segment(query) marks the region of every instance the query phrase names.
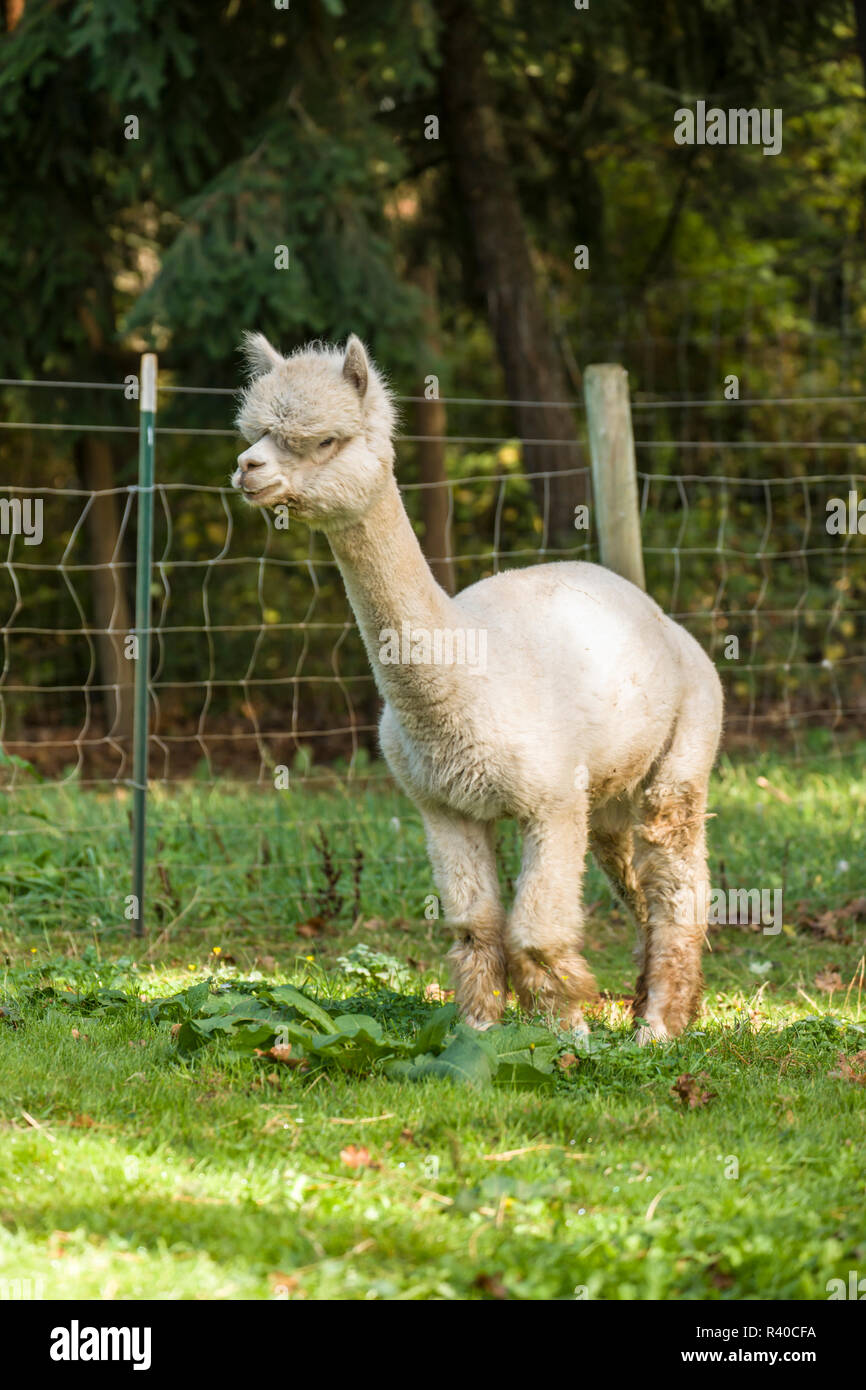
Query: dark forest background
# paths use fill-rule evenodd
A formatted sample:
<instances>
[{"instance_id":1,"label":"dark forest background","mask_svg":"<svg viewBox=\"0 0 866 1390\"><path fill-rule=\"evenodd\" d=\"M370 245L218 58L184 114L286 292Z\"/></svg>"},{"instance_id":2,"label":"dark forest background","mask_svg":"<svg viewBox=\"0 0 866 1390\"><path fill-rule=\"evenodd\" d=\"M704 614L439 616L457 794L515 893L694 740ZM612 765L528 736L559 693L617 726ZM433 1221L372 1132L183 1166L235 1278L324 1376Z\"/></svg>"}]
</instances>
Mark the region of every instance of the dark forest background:
<instances>
[{"instance_id":1,"label":"dark forest background","mask_svg":"<svg viewBox=\"0 0 866 1390\"><path fill-rule=\"evenodd\" d=\"M162 387L234 388L242 381L237 346L244 328L262 329L285 352L309 339L361 334L404 400L397 469L413 519L441 582L459 588L503 564L533 563L546 554L596 557L594 535L573 528L574 505L588 495L581 370L592 361L621 361L631 373L649 588L720 660L729 699L729 738L826 737L863 720L866 578L861 537L827 537L825 502L863 475L866 306L866 0L654 0L595 0L582 12L564 0L292 0L288 9L250 0L6 0L0 52L0 377L110 383L115 390L0 385L0 487L30 489L44 500L45 538L38 548L0 537L0 734L6 749L54 776L82 759L93 777L123 773L133 705L121 639L133 624L137 405L120 388L146 349L159 352ZM337 761L372 749L376 696L326 543L297 526L285 534L223 492L235 455L232 396L167 390L160 397L154 587L154 775L226 766L254 773L274 760ZM784 148L676 146L673 112L695 104L782 109ZM723 399L727 375L738 375L740 396L771 403L748 406ZM739 662L723 658L726 635L740 636ZM288 269L275 269L276 246L288 248ZM588 248L588 268L575 268L577 246ZM424 399L431 376L444 400Z\"/></svg>"}]
</instances>

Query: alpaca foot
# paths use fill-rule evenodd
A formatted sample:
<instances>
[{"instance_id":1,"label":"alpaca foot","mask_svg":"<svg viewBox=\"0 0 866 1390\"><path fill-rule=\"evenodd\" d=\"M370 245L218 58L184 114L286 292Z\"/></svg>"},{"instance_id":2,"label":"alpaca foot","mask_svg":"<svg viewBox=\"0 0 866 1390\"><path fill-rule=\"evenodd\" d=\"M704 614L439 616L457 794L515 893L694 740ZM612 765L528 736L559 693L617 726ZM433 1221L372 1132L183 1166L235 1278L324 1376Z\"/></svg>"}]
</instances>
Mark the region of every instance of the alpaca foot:
<instances>
[{"instance_id":1,"label":"alpaca foot","mask_svg":"<svg viewBox=\"0 0 866 1390\"><path fill-rule=\"evenodd\" d=\"M472 1007L461 1005L458 999L458 1016L461 1022L465 1023L476 1031L485 1031L501 1021L501 1010L485 1007ZM494 1005L499 1002L495 1000Z\"/></svg>"},{"instance_id":2,"label":"alpaca foot","mask_svg":"<svg viewBox=\"0 0 866 1390\"><path fill-rule=\"evenodd\" d=\"M562 1003L558 1010L555 1003L549 1004L546 1011L553 1022L558 1026L561 1031L572 1034L579 1041L584 1040L590 1034L590 1029L581 1008L573 1003Z\"/></svg>"},{"instance_id":3,"label":"alpaca foot","mask_svg":"<svg viewBox=\"0 0 866 1390\"><path fill-rule=\"evenodd\" d=\"M639 1046L645 1046L653 1042L658 1042L667 1040L671 1037L665 1026L661 1023L653 1024L646 1023L636 1029L636 1041Z\"/></svg>"},{"instance_id":4,"label":"alpaca foot","mask_svg":"<svg viewBox=\"0 0 866 1390\"><path fill-rule=\"evenodd\" d=\"M460 1018L474 1028L483 1031L499 1021L505 1005L506 995L506 978L504 957L500 953L479 948L469 936L454 944L448 955L455 981L455 1000Z\"/></svg>"},{"instance_id":5,"label":"alpaca foot","mask_svg":"<svg viewBox=\"0 0 866 1390\"><path fill-rule=\"evenodd\" d=\"M589 1030L584 1018L581 1005L597 993L595 981L585 961L577 954L561 955L549 963L539 950L514 952L510 960L510 971L521 1006L529 1012L541 1012L558 1024L563 1030L585 1035Z\"/></svg>"},{"instance_id":6,"label":"alpaca foot","mask_svg":"<svg viewBox=\"0 0 866 1390\"><path fill-rule=\"evenodd\" d=\"M573 1042L573 1046L576 1051L588 1051L590 1046L590 1029L588 1024L582 1017L579 1022L575 1021L571 1022L567 1027L566 1031L570 1032Z\"/></svg>"},{"instance_id":7,"label":"alpaca foot","mask_svg":"<svg viewBox=\"0 0 866 1390\"><path fill-rule=\"evenodd\" d=\"M496 1018L492 1018L477 1014L471 1013L463 1016L462 1021L475 1030L481 1032L487 1030L495 1024L499 1020Z\"/></svg>"}]
</instances>

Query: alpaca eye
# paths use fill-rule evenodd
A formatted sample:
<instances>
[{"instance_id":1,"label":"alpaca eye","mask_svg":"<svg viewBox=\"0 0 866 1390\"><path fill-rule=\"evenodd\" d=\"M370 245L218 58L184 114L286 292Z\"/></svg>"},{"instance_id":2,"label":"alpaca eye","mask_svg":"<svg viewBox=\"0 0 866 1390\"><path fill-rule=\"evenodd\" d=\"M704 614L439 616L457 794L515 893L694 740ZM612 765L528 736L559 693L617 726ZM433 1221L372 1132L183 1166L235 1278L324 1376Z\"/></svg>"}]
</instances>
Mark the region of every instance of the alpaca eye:
<instances>
[{"instance_id":1,"label":"alpaca eye","mask_svg":"<svg viewBox=\"0 0 866 1390\"><path fill-rule=\"evenodd\" d=\"M325 448L335 443L335 437L328 437L320 442L318 447L321 449Z\"/></svg>"}]
</instances>

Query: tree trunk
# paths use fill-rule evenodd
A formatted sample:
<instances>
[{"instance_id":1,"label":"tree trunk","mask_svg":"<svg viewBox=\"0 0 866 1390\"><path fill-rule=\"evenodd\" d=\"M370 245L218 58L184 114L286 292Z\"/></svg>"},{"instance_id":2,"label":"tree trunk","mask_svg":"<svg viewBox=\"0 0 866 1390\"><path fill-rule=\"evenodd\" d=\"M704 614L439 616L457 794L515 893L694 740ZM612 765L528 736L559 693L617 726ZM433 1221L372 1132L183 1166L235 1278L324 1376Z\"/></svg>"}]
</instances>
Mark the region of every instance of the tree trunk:
<instances>
[{"instance_id":1,"label":"tree trunk","mask_svg":"<svg viewBox=\"0 0 866 1390\"><path fill-rule=\"evenodd\" d=\"M439 397L416 402L413 410L414 433L422 437L417 445L418 453L419 482L425 485L420 490L420 508L424 529L423 548L434 576L447 593L453 595L455 591L455 577L451 546L451 507L445 462L445 438L447 431L447 411ZM425 327L425 345L435 359L438 352L438 316L436 306L436 274L430 265L415 267L411 277L426 295Z\"/></svg>"},{"instance_id":2,"label":"tree trunk","mask_svg":"<svg viewBox=\"0 0 866 1390\"><path fill-rule=\"evenodd\" d=\"M17 26L23 15L24 7L24 0L6 0L5 9L7 31L11 33Z\"/></svg>"},{"instance_id":3,"label":"tree trunk","mask_svg":"<svg viewBox=\"0 0 866 1390\"><path fill-rule=\"evenodd\" d=\"M524 460L545 526L547 546L568 548L574 545L574 506L585 499L584 478L561 475L582 465L572 412L560 406L528 406L519 402L564 402L568 396L567 380L535 279L531 253L491 83L484 64L482 35L470 0L453 0L444 7L440 79L445 125L456 179L466 210L478 268L509 397L514 401L519 434L524 441L545 440L545 444L524 443Z\"/></svg>"},{"instance_id":4,"label":"tree trunk","mask_svg":"<svg viewBox=\"0 0 866 1390\"><path fill-rule=\"evenodd\" d=\"M95 496L87 514L91 561L95 567L92 572L92 587L94 608L94 628L101 685L110 687L102 693L107 733L123 746L125 755L131 750L133 718L134 662L124 656L124 638L131 629L131 613L123 573L114 560L119 538L120 518L117 494L110 490L116 487L115 468L111 443L101 437L87 435L76 446L79 470L83 484L88 490L102 495Z\"/></svg>"},{"instance_id":5,"label":"tree trunk","mask_svg":"<svg viewBox=\"0 0 866 1390\"><path fill-rule=\"evenodd\" d=\"M855 30L856 42L864 72L864 78L866 78L866 0L854 0Z\"/></svg>"}]
</instances>

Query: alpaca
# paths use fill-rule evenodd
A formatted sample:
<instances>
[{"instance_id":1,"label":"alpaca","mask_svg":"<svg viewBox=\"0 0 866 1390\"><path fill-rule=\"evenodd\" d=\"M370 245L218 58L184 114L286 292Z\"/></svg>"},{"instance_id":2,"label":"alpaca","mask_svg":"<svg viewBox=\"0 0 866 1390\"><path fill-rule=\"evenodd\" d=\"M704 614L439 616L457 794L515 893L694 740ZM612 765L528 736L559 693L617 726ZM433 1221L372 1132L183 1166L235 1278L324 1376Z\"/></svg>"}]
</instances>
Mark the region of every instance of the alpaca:
<instances>
[{"instance_id":1,"label":"alpaca","mask_svg":"<svg viewBox=\"0 0 866 1390\"><path fill-rule=\"evenodd\" d=\"M544 1012L575 1032L587 1031L581 1007L597 990L582 955L581 880L588 847L638 925L640 969L633 1008L641 1044L679 1034L700 1003L708 889L704 825L709 777L722 727L722 692L715 668L695 640L637 587L601 566L566 560L498 573L451 597L435 582L403 506L393 471L395 413L388 388L357 336L342 349L314 344L283 358L260 333L245 336L250 377L236 422L249 447L241 453L231 482L253 506L287 505L291 514L328 535L384 704L380 727L381 749L396 780L421 812L437 891L457 940L449 954L460 1016L477 1029L487 1028L501 1017L509 978L523 1007ZM502 908L493 835L500 818L516 819L524 836L522 866L510 914Z\"/></svg>"}]
</instances>

